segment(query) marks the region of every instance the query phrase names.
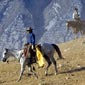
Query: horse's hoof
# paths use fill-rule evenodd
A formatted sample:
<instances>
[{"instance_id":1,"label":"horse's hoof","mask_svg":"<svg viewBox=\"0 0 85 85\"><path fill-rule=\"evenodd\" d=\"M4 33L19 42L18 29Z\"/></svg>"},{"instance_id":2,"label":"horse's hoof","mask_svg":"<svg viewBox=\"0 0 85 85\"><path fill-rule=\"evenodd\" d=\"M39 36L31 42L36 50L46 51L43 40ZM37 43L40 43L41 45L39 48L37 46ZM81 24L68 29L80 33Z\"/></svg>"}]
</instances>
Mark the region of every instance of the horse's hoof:
<instances>
[{"instance_id":1,"label":"horse's hoof","mask_svg":"<svg viewBox=\"0 0 85 85\"><path fill-rule=\"evenodd\" d=\"M56 72L55 75L58 75L60 73Z\"/></svg>"},{"instance_id":2,"label":"horse's hoof","mask_svg":"<svg viewBox=\"0 0 85 85\"><path fill-rule=\"evenodd\" d=\"M46 74L45 72L45 76L48 76L47 72Z\"/></svg>"},{"instance_id":3,"label":"horse's hoof","mask_svg":"<svg viewBox=\"0 0 85 85\"><path fill-rule=\"evenodd\" d=\"M33 73L33 77L34 75L36 79L38 79L38 75L35 73Z\"/></svg>"},{"instance_id":4,"label":"horse's hoof","mask_svg":"<svg viewBox=\"0 0 85 85\"><path fill-rule=\"evenodd\" d=\"M56 60L62 60L60 59L64 60L66 58L61 57L63 58L59 58Z\"/></svg>"},{"instance_id":5,"label":"horse's hoof","mask_svg":"<svg viewBox=\"0 0 85 85\"><path fill-rule=\"evenodd\" d=\"M20 78L16 81L18 82L22 79Z\"/></svg>"},{"instance_id":6,"label":"horse's hoof","mask_svg":"<svg viewBox=\"0 0 85 85\"><path fill-rule=\"evenodd\" d=\"M58 73L55 73L56 76Z\"/></svg>"},{"instance_id":7,"label":"horse's hoof","mask_svg":"<svg viewBox=\"0 0 85 85\"><path fill-rule=\"evenodd\" d=\"M36 73L35 76L37 80L38 78L38 77Z\"/></svg>"},{"instance_id":8,"label":"horse's hoof","mask_svg":"<svg viewBox=\"0 0 85 85\"><path fill-rule=\"evenodd\" d=\"M36 79L38 79L38 76L36 74Z\"/></svg>"},{"instance_id":9,"label":"horse's hoof","mask_svg":"<svg viewBox=\"0 0 85 85\"><path fill-rule=\"evenodd\" d=\"M46 70L45 72L45 76L49 75L48 74Z\"/></svg>"},{"instance_id":10,"label":"horse's hoof","mask_svg":"<svg viewBox=\"0 0 85 85\"><path fill-rule=\"evenodd\" d=\"M64 60L66 58L60 58Z\"/></svg>"},{"instance_id":11,"label":"horse's hoof","mask_svg":"<svg viewBox=\"0 0 85 85\"><path fill-rule=\"evenodd\" d=\"M21 80L19 79L16 81L19 82Z\"/></svg>"},{"instance_id":12,"label":"horse's hoof","mask_svg":"<svg viewBox=\"0 0 85 85\"><path fill-rule=\"evenodd\" d=\"M48 76L48 74L45 74L45 76Z\"/></svg>"}]
</instances>

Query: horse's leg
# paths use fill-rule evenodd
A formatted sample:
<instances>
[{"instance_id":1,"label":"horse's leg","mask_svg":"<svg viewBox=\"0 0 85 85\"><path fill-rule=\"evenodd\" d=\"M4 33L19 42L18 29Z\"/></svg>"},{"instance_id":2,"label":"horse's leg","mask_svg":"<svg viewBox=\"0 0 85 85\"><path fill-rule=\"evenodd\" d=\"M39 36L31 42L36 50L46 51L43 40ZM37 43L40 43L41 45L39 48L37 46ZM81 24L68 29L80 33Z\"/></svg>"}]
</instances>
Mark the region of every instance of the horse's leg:
<instances>
[{"instance_id":1,"label":"horse's leg","mask_svg":"<svg viewBox=\"0 0 85 85\"><path fill-rule=\"evenodd\" d=\"M21 79L26 66L26 64L24 60L23 62L19 63L21 64L21 68L20 75L18 81L22 80Z\"/></svg>"},{"instance_id":2,"label":"horse's leg","mask_svg":"<svg viewBox=\"0 0 85 85\"><path fill-rule=\"evenodd\" d=\"M27 64L28 67L31 75L36 76L34 77L38 78L37 74L33 71L34 67L33 65L33 67L29 64Z\"/></svg>"},{"instance_id":3,"label":"horse's leg","mask_svg":"<svg viewBox=\"0 0 85 85\"><path fill-rule=\"evenodd\" d=\"M56 75L58 71L56 62L53 56L51 57L50 57L55 69L55 75Z\"/></svg>"},{"instance_id":4,"label":"horse's leg","mask_svg":"<svg viewBox=\"0 0 85 85\"><path fill-rule=\"evenodd\" d=\"M78 38L78 30L76 30L76 27L73 32L74 34L74 40Z\"/></svg>"},{"instance_id":5,"label":"horse's leg","mask_svg":"<svg viewBox=\"0 0 85 85\"><path fill-rule=\"evenodd\" d=\"M20 75L18 81L20 81L22 77L23 73L25 69L22 65L21 68Z\"/></svg>"},{"instance_id":6,"label":"horse's leg","mask_svg":"<svg viewBox=\"0 0 85 85\"><path fill-rule=\"evenodd\" d=\"M32 63L30 58L28 58L27 61L27 65L31 75L33 75L37 78L38 78L37 74L33 71L35 69L34 66L32 68Z\"/></svg>"},{"instance_id":7,"label":"horse's leg","mask_svg":"<svg viewBox=\"0 0 85 85\"><path fill-rule=\"evenodd\" d=\"M52 63L50 60L50 58L46 55L44 53L44 57L48 64L45 71L45 74L47 77L48 73L48 69Z\"/></svg>"},{"instance_id":8,"label":"horse's leg","mask_svg":"<svg viewBox=\"0 0 85 85\"><path fill-rule=\"evenodd\" d=\"M69 32L69 28L68 27L67 31L64 36L64 42L66 42L67 38L65 37L67 37Z\"/></svg>"},{"instance_id":9,"label":"horse's leg","mask_svg":"<svg viewBox=\"0 0 85 85\"><path fill-rule=\"evenodd\" d=\"M47 77L48 73L48 69L52 63L50 62L52 61L48 61L48 66L46 67L45 74Z\"/></svg>"},{"instance_id":10,"label":"horse's leg","mask_svg":"<svg viewBox=\"0 0 85 85\"><path fill-rule=\"evenodd\" d=\"M82 43L85 43L85 35L84 31L81 31L82 41Z\"/></svg>"},{"instance_id":11,"label":"horse's leg","mask_svg":"<svg viewBox=\"0 0 85 85\"><path fill-rule=\"evenodd\" d=\"M75 39L78 39L78 34L75 34Z\"/></svg>"}]
</instances>

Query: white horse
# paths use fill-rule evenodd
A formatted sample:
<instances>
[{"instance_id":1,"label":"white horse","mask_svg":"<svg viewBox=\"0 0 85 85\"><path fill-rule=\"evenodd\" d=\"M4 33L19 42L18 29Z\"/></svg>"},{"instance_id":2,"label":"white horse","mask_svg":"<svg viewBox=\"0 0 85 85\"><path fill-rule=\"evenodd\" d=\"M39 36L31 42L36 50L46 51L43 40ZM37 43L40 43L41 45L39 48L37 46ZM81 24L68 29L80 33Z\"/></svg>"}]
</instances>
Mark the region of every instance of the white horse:
<instances>
[{"instance_id":1,"label":"white horse","mask_svg":"<svg viewBox=\"0 0 85 85\"><path fill-rule=\"evenodd\" d=\"M14 57L18 59L20 63L21 67L20 75L18 81L22 80L21 79L26 66L26 65L31 69L29 69L31 74L35 76L37 78L38 78L36 74L33 70L30 63L29 64L29 59L25 57L24 56L23 52L24 52L23 48L22 50L14 50L8 49L6 48L3 53L2 57L2 61L5 62L6 62L9 57Z\"/></svg>"}]
</instances>

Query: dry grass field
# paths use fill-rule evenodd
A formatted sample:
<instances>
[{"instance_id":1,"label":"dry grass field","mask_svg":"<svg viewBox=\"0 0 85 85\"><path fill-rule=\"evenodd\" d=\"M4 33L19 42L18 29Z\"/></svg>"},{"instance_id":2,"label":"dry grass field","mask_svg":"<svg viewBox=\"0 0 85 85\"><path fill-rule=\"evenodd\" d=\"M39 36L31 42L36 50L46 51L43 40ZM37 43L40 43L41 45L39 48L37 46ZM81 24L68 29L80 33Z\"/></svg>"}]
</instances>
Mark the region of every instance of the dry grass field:
<instances>
[{"instance_id":1,"label":"dry grass field","mask_svg":"<svg viewBox=\"0 0 85 85\"><path fill-rule=\"evenodd\" d=\"M45 68L47 64L45 61L46 64L44 68L38 68L37 64L36 66L35 64L36 72L38 74L38 78L37 80L34 76L30 75L28 77L28 68L26 68L21 81L19 82L17 82L17 80L19 76L20 66L18 61L16 60L11 59L9 62L9 64L1 62L0 63L0 85L85 85L85 43L82 43L82 38L79 39L73 40L65 43L59 44L59 46L62 52L62 54L65 59L63 60L58 60L57 57L58 59L57 53L54 54L58 65L57 68L58 66L58 71L59 71L57 75L54 75L54 69L52 64L50 68L49 69L49 75L47 76L44 75Z\"/></svg>"}]
</instances>

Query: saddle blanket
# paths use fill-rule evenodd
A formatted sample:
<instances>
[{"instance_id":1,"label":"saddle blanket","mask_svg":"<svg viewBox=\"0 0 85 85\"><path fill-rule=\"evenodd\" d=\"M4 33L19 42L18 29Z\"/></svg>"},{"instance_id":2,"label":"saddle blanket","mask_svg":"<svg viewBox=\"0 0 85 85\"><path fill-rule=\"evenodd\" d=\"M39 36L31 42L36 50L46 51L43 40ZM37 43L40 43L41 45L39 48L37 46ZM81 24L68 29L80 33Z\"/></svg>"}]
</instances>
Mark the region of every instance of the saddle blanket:
<instances>
[{"instance_id":1,"label":"saddle blanket","mask_svg":"<svg viewBox=\"0 0 85 85\"><path fill-rule=\"evenodd\" d=\"M39 66L39 67L43 67L44 65L44 59L42 53L40 52L38 48L36 48L36 50L37 62Z\"/></svg>"}]
</instances>

